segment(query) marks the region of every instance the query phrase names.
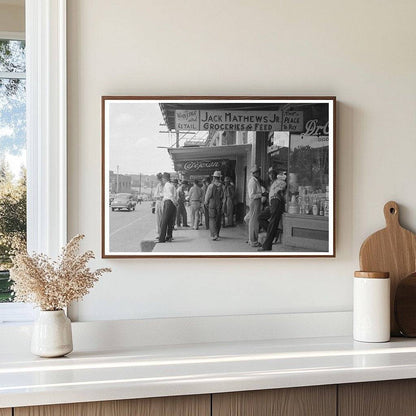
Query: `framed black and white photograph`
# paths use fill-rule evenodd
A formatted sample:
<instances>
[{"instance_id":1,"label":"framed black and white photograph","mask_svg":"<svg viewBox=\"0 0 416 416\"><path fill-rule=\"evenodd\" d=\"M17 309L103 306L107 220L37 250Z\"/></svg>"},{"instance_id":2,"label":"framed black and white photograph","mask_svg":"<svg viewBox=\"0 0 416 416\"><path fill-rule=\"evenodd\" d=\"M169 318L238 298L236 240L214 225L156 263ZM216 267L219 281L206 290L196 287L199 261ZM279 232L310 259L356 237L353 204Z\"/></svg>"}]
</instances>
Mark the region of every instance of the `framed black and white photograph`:
<instances>
[{"instance_id":1,"label":"framed black and white photograph","mask_svg":"<svg viewBox=\"0 0 416 416\"><path fill-rule=\"evenodd\" d=\"M335 257L335 97L132 97L102 96L102 255L109 258L138 257Z\"/></svg>"}]
</instances>

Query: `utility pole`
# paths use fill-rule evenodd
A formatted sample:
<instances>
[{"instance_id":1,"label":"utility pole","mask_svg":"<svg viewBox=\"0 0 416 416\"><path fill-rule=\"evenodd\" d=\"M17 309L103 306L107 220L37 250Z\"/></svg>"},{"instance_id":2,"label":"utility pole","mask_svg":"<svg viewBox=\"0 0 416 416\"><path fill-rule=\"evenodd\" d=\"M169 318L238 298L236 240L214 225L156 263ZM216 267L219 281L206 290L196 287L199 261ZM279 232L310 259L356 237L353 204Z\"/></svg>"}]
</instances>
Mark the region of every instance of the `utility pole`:
<instances>
[{"instance_id":1,"label":"utility pole","mask_svg":"<svg viewBox=\"0 0 416 416\"><path fill-rule=\"evenodd\" d=\"M140 172L139 174L139 195L141 195L141 181L142 183L141 178L142 174Z\"/></svg>"},{"instance_id":2,"label":"utility pole","mask_svg":"<svg viewBox=\"0 0 416 416\"><path fill-rule=\"evenodd\" d=\"M116 192L118 195L119 191L119 165L117 165L117 169L116 184Z\"/></svg>"}]
</instances>

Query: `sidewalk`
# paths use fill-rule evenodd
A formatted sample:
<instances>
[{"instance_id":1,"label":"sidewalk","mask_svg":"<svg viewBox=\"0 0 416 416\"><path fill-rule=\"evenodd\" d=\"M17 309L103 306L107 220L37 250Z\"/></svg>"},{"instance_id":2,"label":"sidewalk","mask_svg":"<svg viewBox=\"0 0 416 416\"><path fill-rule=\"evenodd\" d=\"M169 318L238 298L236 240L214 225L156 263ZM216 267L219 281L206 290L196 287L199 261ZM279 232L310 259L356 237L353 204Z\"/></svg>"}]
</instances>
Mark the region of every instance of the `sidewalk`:
<instances>
[{"instance_id":1,"label":"sidewalk","mask_svg":"<svg viewBox=\"0 0 416 416\"><path fill-rule=\"evenodd\" d=\"M247 226L243 225L238 225L234 227L222 228L220 232L220 239L217 241L212 241L210 237L209 231L204 228L197 230L181 227L173 232L173 242L155 243L153 238L155 233L147 240L143 240L141 246L143 251L151 251L154 253L170 253L193 252L223 253L250 252L256 253L258 248L251 247L246 243L247 239ZM285 246L281 244L274 244L272 252L298 252L313 251L294 247Z\"/></svg>"}]
</instances>

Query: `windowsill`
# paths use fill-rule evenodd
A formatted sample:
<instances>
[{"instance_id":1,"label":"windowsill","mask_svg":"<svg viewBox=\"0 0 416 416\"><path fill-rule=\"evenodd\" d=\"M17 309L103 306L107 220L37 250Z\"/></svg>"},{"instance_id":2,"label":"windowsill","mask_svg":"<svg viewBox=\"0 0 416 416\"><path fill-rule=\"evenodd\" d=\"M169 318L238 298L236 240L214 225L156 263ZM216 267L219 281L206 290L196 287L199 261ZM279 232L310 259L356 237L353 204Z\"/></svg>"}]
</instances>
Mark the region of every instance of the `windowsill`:
<instances>
[{"instance_id":1,"label":"windowsill","mask_svg":"<svg viewBox=\"0 0 416 416\"><path fill-rule=\"evenodd\" d=\"M11 302L9 303L0 303L0 325L19 325L26 324L32 322L35 318L36 312L31 304L19 303L15 303Z\"/></svg>"}]
</instances>

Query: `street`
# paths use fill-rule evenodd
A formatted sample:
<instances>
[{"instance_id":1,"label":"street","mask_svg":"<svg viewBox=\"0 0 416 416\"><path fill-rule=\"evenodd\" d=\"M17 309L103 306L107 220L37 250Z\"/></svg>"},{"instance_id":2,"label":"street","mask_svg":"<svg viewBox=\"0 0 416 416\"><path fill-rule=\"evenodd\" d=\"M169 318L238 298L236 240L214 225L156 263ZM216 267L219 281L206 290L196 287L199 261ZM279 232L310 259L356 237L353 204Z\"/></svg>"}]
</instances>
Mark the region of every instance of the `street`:
<instances>
[{"instance_id":1,"label":"street","mask_svg":"<svg viewBox=\"0 0 416 416\"><path fill-rule=\"evenodd\" d=\"M136 211L111 211L111 207L107 207L110 211L110 248L111 252L140 252L140 243L143 238L149 235L149 234L153 229L155 234L151 237L156 238L155 214L151 214L151 201L145 201L140 204L136 204Z\"/></svg>"}]
</instances>

